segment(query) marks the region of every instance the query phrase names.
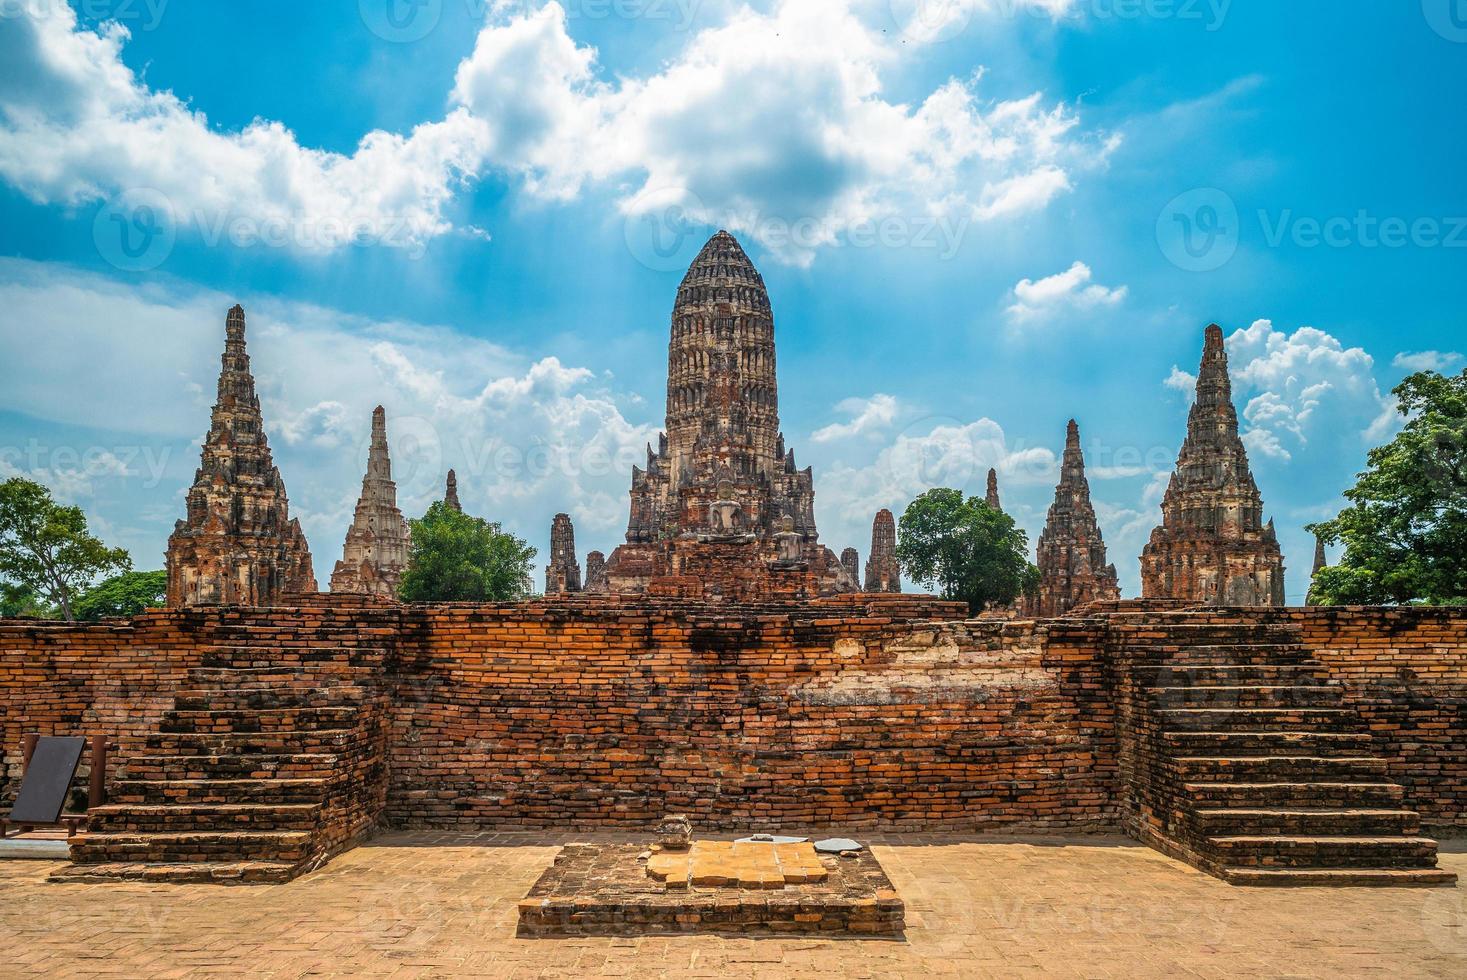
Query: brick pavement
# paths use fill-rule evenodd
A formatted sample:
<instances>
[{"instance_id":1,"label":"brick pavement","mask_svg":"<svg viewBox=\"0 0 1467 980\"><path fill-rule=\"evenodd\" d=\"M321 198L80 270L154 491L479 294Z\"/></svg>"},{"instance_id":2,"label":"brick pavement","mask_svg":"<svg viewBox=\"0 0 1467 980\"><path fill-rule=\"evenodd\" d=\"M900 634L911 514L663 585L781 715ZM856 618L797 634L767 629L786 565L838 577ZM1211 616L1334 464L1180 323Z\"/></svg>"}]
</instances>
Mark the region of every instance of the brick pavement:
<instances>
[{"instance_id":1,"label":"brick pavement","mask_svg":"<svg viewBox=\"0 0 1467 980\"><path fill-rule=\"evenodd\" d=\"M1467 889L1240 889L1122 839L1002 840L930 835L867 837L908 906L904 941L691 937L515 939L516 904L551 859L561 839L542 834L388 834L333 861L326 869L287 885L248 887L126 884L60 885L44 881L55 865L46 862L0 861L0 975L195 977L244 972L273 977L350 973L402 977L465 975L505 977L606 976L964 976L1467 976ZM1442 866L1467 874L1467 841L1444 845ZM569 839L620 840L603 834Z\"/></svg>"}]
</instances>

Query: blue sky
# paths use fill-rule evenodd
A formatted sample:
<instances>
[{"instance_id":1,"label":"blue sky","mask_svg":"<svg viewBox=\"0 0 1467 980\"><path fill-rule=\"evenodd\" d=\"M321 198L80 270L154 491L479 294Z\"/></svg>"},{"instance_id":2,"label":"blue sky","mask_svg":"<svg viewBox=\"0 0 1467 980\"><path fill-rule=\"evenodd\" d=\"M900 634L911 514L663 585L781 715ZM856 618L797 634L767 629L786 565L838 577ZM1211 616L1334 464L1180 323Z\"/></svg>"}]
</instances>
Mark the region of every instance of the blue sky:
<instances>
[{"instance_id":1,"label":"blue sky","mask_svg":"<svg viewBox=\"0 0 1467 980\"><path fill-rule=\"evenodd\" d=\"M87 509L104 535L156 568L194 467L212 396L225 309L243 302L272 445L325 583L359 490L371 406L386 404L405 512L420 513L454 465L465 504L546 548L551 515L572 513L581 551L614 547L625 528L629 468L662 424L667 319L682 267L713 228L733 229L763 271L775 308L784 431L801 464L814 465L822 540L867 551L871 515L938 483L980 492L988 466L999 467L1006 506L1035 537L1051 497L1066 419L1080 420L1104 532L1128 595L1180 438L1205 324L1225 326L1254 470L1285 547L1291 599L1303 596L1313 546L1301 527L1334 512L1369 448L1393 433L1389 388L1416 366L1460 370L1466 289L1467 3L1451 0L1262 3L1257 0L840 0L738 4L709 0L364 0L331 4L182 0L17 0L0 8L0 473L28 472Z\"/></svg>"}]
</instances>

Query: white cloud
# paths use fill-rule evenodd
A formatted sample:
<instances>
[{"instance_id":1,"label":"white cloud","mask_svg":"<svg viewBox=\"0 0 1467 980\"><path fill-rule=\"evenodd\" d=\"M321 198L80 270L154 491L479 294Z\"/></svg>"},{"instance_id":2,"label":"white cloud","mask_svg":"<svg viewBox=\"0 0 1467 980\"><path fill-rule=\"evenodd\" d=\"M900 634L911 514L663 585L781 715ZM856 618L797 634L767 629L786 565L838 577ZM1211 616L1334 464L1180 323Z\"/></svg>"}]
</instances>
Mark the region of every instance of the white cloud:
<instances>
[{"instance_id":1,"label":"white cloud","mask_svg":"<svg viewBox=\"0 0 1467 980\"><path fill-rule=\"evenodd\" d=\"M1078 134L1078 116L1064 104L1045 105L1038 94L996 103L979 98L980 75L949 80L910 105L883 98L883 75L897 73L913 48L881 28L869 5L837 0L779 0L768 13L737 6L722 24L690 34L685 45L656 74L598 80L595 49L573 41L558 3L509 19L496 10L456 72L448 114L405 135L371 131L350 155L306 147L281 123L261 119L237 132L221 131L171 92L152 90L121 61L128 31L115 24L86 31L66 4L26 4L22 15L0 19L0 103L0 175L35 201L76 205L144 187L163 192L181 223L207 235L229 234L226 221L240 217L298 247L330 250L360 240L412 247L453 230L451 208L461 186L492 171L520 180L529 196L567 200L595 182L618 194L621 211L635 216L674 201L696 219L750 234L783 260L806 263L821 246L884 218L996 220L1040 209L1072 186L1075 173L1104 164L1117 139Z\"/></svg>"},{"instance_id":2,"label":"white cloud","mask_svg":"<svg viewBox=\"0 0 1467 980\"><path fill-rule=\"evenodd\" d=\"M859 435L873 435L888 427L895 421L901 406L895 397L887 394L877 393L867 399L855 397L845 399L836 406L836 410L851 416L850 421L843 423L834 423L816 430L811 437L813 442L822 443L848 438Z\"/></svg>"},{"instance_id":3,"label":"white cloud","mask_svg":"<svg viewBox=\"0 0 1467 980\"><path fill-rule=\"evenodd\" d=\"M1392 362L1393 366L1413 373L1425 371L1432 371L1443 374L1455 371L1464 359L1462 354L1454 352L1442 352L1431 350L1419 352L1403 352L1396 355Z\"/></svg>"},{"instance_id":4,"label":"white cloud","mask_svg":"<svg viewBox=\"0 0 1467 980\"><path fill-rule=\"evenodd\" d=\"M1174 364L1169 375L1163 382L1164 387L1182 392L1190 397L1194 394L1197 382L1197 377L1182 370Z\"/></svg>"},{"instance_id":5,"label":"white cloud","mask_svg":"<svg viewBox=\"0 0 1467 980\"><path fill-rule=\"evenodd\" d=\"M1089 266L1077 260L1068 270L1039 280L1022 279L1012 290L1016 301L1006 310L1013 323L1030 322L1067 311L1080 311L1107 306L1115 306L1124 300L1129 289L1125 286L1108 287L1092 282L1093 274Z\"/></svg>"}]
</instances>

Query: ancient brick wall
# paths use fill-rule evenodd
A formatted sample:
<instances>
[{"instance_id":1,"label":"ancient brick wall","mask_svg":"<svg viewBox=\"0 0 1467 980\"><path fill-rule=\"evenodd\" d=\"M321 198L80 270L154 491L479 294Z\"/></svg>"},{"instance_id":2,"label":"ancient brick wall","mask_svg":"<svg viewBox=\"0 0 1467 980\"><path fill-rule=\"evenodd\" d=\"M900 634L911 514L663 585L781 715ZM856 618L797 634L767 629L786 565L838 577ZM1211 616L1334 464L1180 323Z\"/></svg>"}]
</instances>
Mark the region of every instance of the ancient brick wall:
<instances>
[{"instance_id":1,"label":"ancient brick wall","mask_svg":"<svg viewBox=\"0 0 1467 980\"><path fill-rule=\"evenodd\" d=\"M778 608L729 610L670 603L439 607L408 610L394 696L389 819L414 826L568 825L644 827L668 811L688 811L699 826L731 829L801 827L1081 830L1115 827L1114 735L1101 650L1088 638L1050 638L1045 626L948 622L913 628L880 607L861 613L853 600L833 604L828 619ZM957 615L957 610L896 596L910 613Z\"/></svg>"}]
</instances>

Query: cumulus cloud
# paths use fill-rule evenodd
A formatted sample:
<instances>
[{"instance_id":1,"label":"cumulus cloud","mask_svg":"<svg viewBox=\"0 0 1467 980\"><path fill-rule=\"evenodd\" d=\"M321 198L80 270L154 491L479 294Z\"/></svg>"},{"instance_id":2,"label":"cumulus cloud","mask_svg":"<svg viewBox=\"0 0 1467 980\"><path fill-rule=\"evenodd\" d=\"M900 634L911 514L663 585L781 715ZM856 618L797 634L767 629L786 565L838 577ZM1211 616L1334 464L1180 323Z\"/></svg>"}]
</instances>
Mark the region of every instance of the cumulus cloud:
<instances>
[{"instance_id":1,"label":"cumulus cloud","mask_svg":"<svg viewBox=\"0 0 1467 980\"><path fill-rule=\"evenodd\" d=\"M1098 307L1115 306L1124 300L1129 289L1125 286L1108 287L1092 282L1093 274L1089 266L1077 260L1068 270L1039 280L1023 279L1013 287L1014 303L1006 309L1012 323L1025 323L1047 318L1061 312L1089 310Z\"/></svg>"},{"instance_id":2,"label":"cumulus cloud","mask_svg":"<svg viewBox=\"0 0 1467 980\"><path fill-rule=\"evenodd\" d=\"M385 405L394 472L403 512L416 516L441 495L445 471L456 468L465 507L512 528L542 548L552 515L562 509L574 515L584 549L613 545L624 529L631 466L640 461L657 427L629 418L621 408L628 400L588 370L546 355L532 357L431 325L372 320L308 305L263 298L245 301L252 365L272 447L311 544L319 573L337 559L360 487L374 405ZM213 397L225 312L234 299L209 291L155 286L142 290L88 273L0 258L0 306L20 312L27 331L0 331L0 360L11 367L0 393L0 409L73 429L96 426L98 419L122 420L128 431L115 437L131 455L112 447L45 447L38 464L27 463L26 447L0 447L0 465L35 474L70 497L87 494L91 482L133 472L132 495L108 514L148 516L143 555L162 554L164 530L182 513L178 493L191 480ZM57 448L66 448L75 462L56 463ZM167 472L150 470L160 460Z\"/></svg>"},{"instance_id":3,"label":"cumulus cloud","mask_svg":"<svg viewBox=\"0 0 1467 980\"><path fill-rule=\"evenodd\" d=\"M1396 355L1392 362L1394 367L1413 373L1425 371L1432 371L1444 374L1455 371L1463 362L1463 355L1455 352L1443 352L1431 350L1419 352L1403 352Z\"/></svg>"},{"instance_id":4,"label":"cumulus cloud","mask_svg":"<svg viewBox=\"0 0 1467 980\"><path fill-rule=\"evenodd\" d=\"M896 420L900 407L899 399L887 394L878 393L868 398L853 397L842 400L835 409L850 416L849 422L830 424L815 431L811 437L813 442L824 443L860 435L874 435L887 428Z\"/></svg>"},{"instance_id":5,"label":"cumulus cloud","mask_svg":"<svg viewBox=\"0 0 1467 980\"><path fill-rule=\"evenodd\" d=\"M373 131L349 155L309 148L281 123L261 119L236 132L221 131L171 92L150 89L120 58L128 31L115 23L85 30L66 4L30 4L0 25L0 175L35 201L75 205L146 187L163 193L181 224L215 236L229 220L241 217L299 247L329 250L360 242L416 247L454 229L451 207L462 186L491 172L519 182L530 196L554 200L576 197L588 183L606 187L629 216L675 205L692 218L750 234L783 260L805 264L821 246L888 218L993 221L1039 209L1072 187L1076 173L1104 164L1117 138L1080 132L1076 112L1033 93L1003 102L980 96L981 74L947 81L911 104L885 98L883 76L897 72L911 47L877 26L867 5L840 0L781 0L768 12L736 7L721 24L690 34L684 46L656 73L607 81L598 77L596 49L574 42L558 2L514 17L497 5L457 71L446 115L404 134Z\"/></svg>"}]
</instances>

